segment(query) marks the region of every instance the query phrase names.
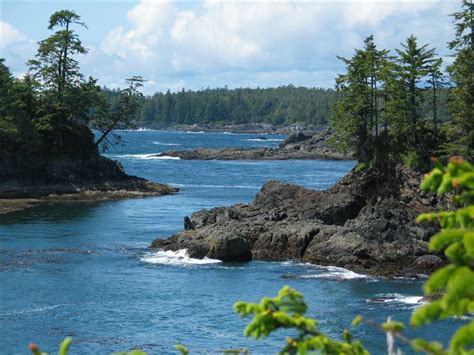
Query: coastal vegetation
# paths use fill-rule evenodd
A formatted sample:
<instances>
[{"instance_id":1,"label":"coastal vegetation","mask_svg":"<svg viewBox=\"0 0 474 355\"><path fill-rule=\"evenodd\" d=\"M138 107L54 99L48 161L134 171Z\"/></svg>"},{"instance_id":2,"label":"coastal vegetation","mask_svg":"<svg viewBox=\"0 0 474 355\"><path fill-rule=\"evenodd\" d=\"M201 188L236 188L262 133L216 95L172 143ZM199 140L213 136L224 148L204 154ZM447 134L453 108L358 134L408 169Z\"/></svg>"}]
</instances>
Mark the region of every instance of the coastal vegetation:
<instances>
[{"instance_id":1,"label":"coastal vegetation","mask_svg":"<svg viewBox=\"0 0 474 355\"><path fill-rule=\"evenodd\" d=\"M366 37L363 49L357 49L351 58L340 58L346 66L346 72L338 77L336 87L340 98L333 107L332 124L336 130L336 142L342 150L354 151L354 158L363 164L371 164L386 160L402 161L414 167L426 167L431 155L448 156L459 154L469 158L473 156L474 108L474 88L473 84L474 60L474 25L472 3L468 1L463 1L463 10L452 15L456 31L454 40L449 43L449 48L454 50L454 61L447 69L449 77L442 71L442 60L428 44L420 45L416 37L412 35L392 54L389 50L377 48L373 36ZM448 82L455 85L448 90L448 105L453 117L444 123L439 116L439 92ZM424 93L429 93L430 116L423 115Z\"/></svg>"},{"instance_id":2,"label":"coastal vegetation","mask_svg":"<svg viewBox=\"0 0 474 355\"><path fill-rule=\"evenodd\" d=\"M242 88L230 89L226 88L204 89L195 91L183 89L177 92L158 92L150 96L142 96L139 118L139 125L165 128L183 125L208 125L218 127L224 125L260 124L270 124L274 126L285 126L293 124L311 128L328 125L332 107L339 98L338 92L332 89L297 87L290 85L273 88ZM446 122L450 116L446 106L447 88L439 87L437 93L437 114L440 122ZM421 90L420 94L423 102L421 115L426 118L431 117L432 107L430 103L432 94L427 90ZM105 89L105 92L111 102L118 95L118 91Z\"/></svg>"},{"instance_id":3,"label":"coastal vegetation","mask_svg":"<svg viewBox=\"0 0 474 355\"><path fill-rule=\"evenodd\" d=\"M87 198L96 198L100 193L104 198L106 193L112 198L140 196L144 194L164 194L174 192L172 188L127 175L118 163L99 155L120 138L114 130L133 127L140 105L142 78L138 76L126 79L127 87L117 91L116 100L110 104L105 93L91 76L86 79L79 69L78 57L87 54L88 50L83 45L74 28L79 27L87 28L75 11L63 10L51 14L48 27L53 33L47 38L39 42L36 56L28 62L28 72L21 78L14 78L2 58L0 62L0 198L44 197L88 192ZM7 206L7 211L16 210Z\"/></svg>"},{"instance_id":4,"label":"coastal vegetation","mask_svg":"<svg viewBox=\"0 0 474 355\"><path fill-rule=\"evenodd\" d=\"M79 68L77 57L88 53L73 27L77 26L86 27L77 14L68 10L55 12L51 17L48 28L54 33L40 42L36 56L27 63L29 70L22 79L13 78L3 59L0 60L0 153L2 164L12 169L24 167L37 160L72 159L82 160L99 157L99 145L109 142L114 129L130 127L139 107L138 101L140 96L138 89L142 81L140 77L127 78L129 85L126 89L117 91L117 99L115 105L110 105L104 92L97 83L97 79L91 78L85 79ZM90 128L96 129L102 133L97 140Z\"/></svg>"}]
</instances>

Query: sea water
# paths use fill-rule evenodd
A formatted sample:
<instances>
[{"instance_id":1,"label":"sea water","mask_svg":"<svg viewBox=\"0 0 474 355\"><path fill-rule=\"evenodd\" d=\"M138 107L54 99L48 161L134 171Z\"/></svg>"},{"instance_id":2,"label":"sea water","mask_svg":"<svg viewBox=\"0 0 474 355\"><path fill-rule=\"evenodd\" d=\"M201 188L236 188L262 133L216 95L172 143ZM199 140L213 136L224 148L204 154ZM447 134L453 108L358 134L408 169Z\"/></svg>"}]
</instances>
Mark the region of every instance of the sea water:
<instances>
[{"instance_id":1,"label":"sea water","mask_svg":"<svg viewBox=\"0 0 474 355\"><path fill-rule=\"evenodd\" d=\"M237 147L275 147L286 137L279 135L201 133L162 131L120 131L125 145L113 147L106 155L119 161L128 173L179 187L181 191L176 195L106 202L68 203L40 206L0 217L0 354L28 354L28 342L37 342L43 351L54 352L64 337L73 336L72 354L102 354L139 348L154 354L176 353L174 344L184 344L196 353L210 353L229 348L246 348L257 354L274 353L284 345L285 331L279 331L268 339L256 341L244 338L242 334L248 319L240 319L231 308L237 300L258 302L261 297L275 295L282 286L288 285L304 293L309 306L308 316L316 317L323 332L339 339L356 314L378 322L384 322L388 316L407 322L422 296L422 281L406 279L387 280L361 275L345 269L290 262L223 263L212 259L199 260L188 257L185 251L172 252L146 249L153 239L167 237L183 229L183 218L198 210L250 202L267 180L282 180L315 189L325 189L345 175L355 164L350 161L188 161L176 159L157 158L152 155L171 149ZM422 336L433 339L447 339L460 321L448 320L424 329L407 331L408 336ZM363 326L353 332L376 355L386 350L385 336L371 327Z\"/></svg>"}]
</instances>

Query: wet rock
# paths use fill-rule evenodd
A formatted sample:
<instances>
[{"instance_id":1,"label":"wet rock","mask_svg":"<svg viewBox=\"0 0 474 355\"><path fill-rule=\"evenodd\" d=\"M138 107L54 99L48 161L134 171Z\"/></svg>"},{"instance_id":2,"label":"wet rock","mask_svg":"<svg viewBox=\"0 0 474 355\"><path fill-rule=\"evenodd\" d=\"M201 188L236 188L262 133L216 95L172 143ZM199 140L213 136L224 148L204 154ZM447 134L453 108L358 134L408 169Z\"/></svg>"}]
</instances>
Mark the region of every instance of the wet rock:
<instances>
[{"instance_id":1,"label":"wet rock","mask_svg":"<svg viewBox=\"0 0 474 355\"><path fill-rule=\"evenodd\" d=\"M278 148L254 148L250 149L238 148L208 149L201 148L186 150L171 150L156 155L158 156L168 156L175 157L186 160L277 160L300 159L315 159L340 160L349 159L350 157L340 153L331 145L328 143L333 134L330 130L325 130L319 132L312 136L308 136L301 132L291 134Z\"/></svg>"},{"instance_id":2,"label":"wet rock","mask_svg":"<svg viewBox=\"0 0 474 355\"><path fill-rule=\"evenodd\" d=\"M296 260L322 265L339 266L376 275L417 277L420 272L428 274L444 262L440 257L429 253L427 241L432 234L436 232L436 227L419 225L414 222L419 213L446 207L446 201L435 199L429 207L421 201L432 196L420 194L417 187L422 175L404 167L388 164L382 167L373 168L363 172L351 172L333 187L325 191L317 191L290 184L274 181L267 182L256 196L252 203L211 209L193 213L188 222L194 226L195 230L186 230L171 237L166 244L154 245L161 248L175 250L185 248L198 250L194 254L229 261L247 261L251 259L272 260ZM411 197L403 200L402 195Z\"/></svg>"}]
</instances>

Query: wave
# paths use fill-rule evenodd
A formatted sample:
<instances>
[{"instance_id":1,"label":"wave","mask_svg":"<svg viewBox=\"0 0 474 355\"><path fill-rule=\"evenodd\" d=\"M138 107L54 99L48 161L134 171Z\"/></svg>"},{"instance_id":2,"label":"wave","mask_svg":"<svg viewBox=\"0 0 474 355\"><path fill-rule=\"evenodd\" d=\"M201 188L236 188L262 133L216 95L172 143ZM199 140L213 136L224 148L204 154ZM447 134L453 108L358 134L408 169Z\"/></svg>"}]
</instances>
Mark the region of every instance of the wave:
<instances>
[{"instance_id":1,"label":"wave","mask_svg":"<svg viewBox=\"0 0 474 355\"><path fill-rule=\"evenodd\" d=\"M140 127L136 129L119 129L114 131L121 132L134 132L151 131L156 131L158 130L147 128Z\"/></svg>"},{"instance_id":2,"label":"wave","mask_svg":"<svg viewBox=\"0 0 474 355\"><path fill-rule=\"evenodd\" d=\"M206 258L200 259L192 258L187 255L187 249L182 249L175 252L173 251L166 251L160 250L156 252L148 254L141 258L141 261L152 264L173 265L200 265L217 264L222 262L221 260Z\"/></svg>"},{"instance_id":3,"label":"wave","mask_svg":"<svg viewBox=\"0 0 474 355\"><path fill-rule=\"evenodd\" d=\"M341 280L364 279L368 278L368 275L359 274L347 269L341 267L329 266L317 266L325 271L320 273L305 275L301 275L301 278L320 279Z\"/></svg>"},{"instance_id":4,"label":"wave","mask_svg":"<svg viewBox=\"0 0 474 355\"><path fill-rule=\"evenodd\" d=\"M410 305L421 305L427 302L421 300L424 298L421 296L417 296L405 295L394 293L389 293L387 294L379 294L372 298L367 299L366 302L377 303L382 303L386 304L391 303L398 303Z\"/></svg>"},{"instance_id":5,"label":"wave","mask_svg":"<svg viewBox=\"0 0 474 355\"><path fill-rule=\"evenodd\" d=\"M185 131L186 134L203 134L207 132L204 131Z\"/></svg>"},{"instance_id":6,"label":"wave","mask_svg":"<svg viewBox=\"0 0 474 355\"><path fill-rule=\"evenodd\" d=\"M182 144L174 143L165 143L157 141L155 141L152 143L156 145L171 146L179 146Z\"/></svg>"},{"instance_id":7,"label":"wave","mask_svg":"<svg viewBox=\"0 0 474 355\"><path fill-rule=\"evenodd\" d=\"M159 153L155 153L153 154L133 154L115 155L112 157L117 158L131 159L150 160L180 160L180 158L178 157L164 156L158 156Z\"/></svg>"},{"instance_id":8,"label":"wave","mask_svg":"<svg viewBox=\"0 0 474 355\"><path fill-rule=\"evenodd\" d=\"M280 142L284 140L285 139L271 138L267 139L261 138L248 138L250 139L245 139L246 141L263 142Z\"/></svg>"},{"instance_id":9,"label":"wave","mask_svg":"<svg viewBox=\"0 0 474 355\"><path fill-rule=\"evenodd\" d=\"M58 305L47 306L34 308L21 310L8 312L2 313L0 313L0 318L4 316L6 317L11 316L17 316L25 314L33 313L37 313L44 312L55 309L62 306L66 306L63 304L56 304Z\"/></svg>"}]
</instances>

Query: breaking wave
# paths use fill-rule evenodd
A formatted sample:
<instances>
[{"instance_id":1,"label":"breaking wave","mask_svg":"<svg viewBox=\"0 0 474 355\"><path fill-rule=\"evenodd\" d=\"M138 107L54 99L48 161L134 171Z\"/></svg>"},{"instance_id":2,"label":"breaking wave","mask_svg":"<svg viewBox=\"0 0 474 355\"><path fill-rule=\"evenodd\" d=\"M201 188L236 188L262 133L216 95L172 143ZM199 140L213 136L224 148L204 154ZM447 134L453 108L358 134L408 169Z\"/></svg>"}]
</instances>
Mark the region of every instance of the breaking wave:
<instances>
[{"instance_id":1,"label":"breaking wave","mask_svg":"<svg viewBox=\"0 0 474 355\"><path fill-rule=\"evenodd\" d=\"M359 274L347 269L341 267L329 266L318 266L322 272L313 274L305 275L301 275L301 278L318 279L343 280L360 279L365 279L369 277L367 275Z\"/></svg>"},{"instance_id":2,"label":"breaking wave","mask_svg":"<svg viewBox=\"0 0 474 355\"><path fill-rule=\"evenodd\" d=\"M160 250L156 252L150 253L141 258L141 261L152 264L173 265L200 265L217 264L222 262L221 260L206 258L200 259L192 258L187 255L187 249L183 249L176 251L166 251Z\"/></svg>"},{"instance_id":3,"label":"breaking wave","mask_svg":"<svg viewBox=\"0 0 474 355\"><path fill-rule=\"evenodd\" d=\"M156 155L159 153L156 153L152 154L132 154L116 155L112 157L117 158L132 159L149 160L180 160L180 158L178 157L164 156L160 156Z\"/></svg>"},{"instance_id":4,"label":"breaking wave","mask_svg":"<svg viewBox=\"0 0 474 355\"><path fill-rule=\"evenodd\" d=\"M174 143L165 143L157 141L155 141L152 143L156 145L169 146L179 146L182 144Z\"/></svg>"}]
</instances>

